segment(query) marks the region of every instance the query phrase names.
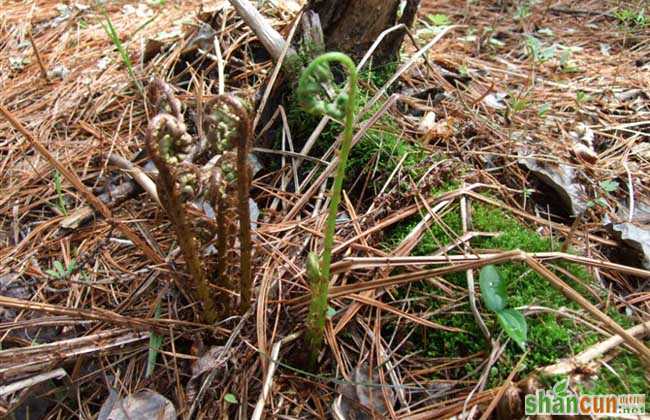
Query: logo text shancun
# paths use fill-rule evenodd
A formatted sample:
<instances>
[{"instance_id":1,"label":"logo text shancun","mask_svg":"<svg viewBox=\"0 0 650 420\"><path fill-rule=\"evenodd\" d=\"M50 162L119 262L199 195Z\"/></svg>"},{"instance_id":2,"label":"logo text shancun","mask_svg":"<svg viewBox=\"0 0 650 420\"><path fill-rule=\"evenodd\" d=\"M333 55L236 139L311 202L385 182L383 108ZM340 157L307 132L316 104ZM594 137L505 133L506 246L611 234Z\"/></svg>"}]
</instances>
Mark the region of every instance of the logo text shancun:
<instances>
[{"instance_id":1,"label":"logo text shancun","mask_svg":"<svg viewBox=\"0 0 650 420\"><path fill-rule=\"evenodd\" d=\"M526 415L571 415L604 416L614 417L645 414L645 394L627 394L617 395L613 394L595 395L577 395L569 391L566 381L561 381L553 387L553 391L545 390L539 390L534 394L526 395L525 400L525 409Z\"/></svg>"}]
</instances>

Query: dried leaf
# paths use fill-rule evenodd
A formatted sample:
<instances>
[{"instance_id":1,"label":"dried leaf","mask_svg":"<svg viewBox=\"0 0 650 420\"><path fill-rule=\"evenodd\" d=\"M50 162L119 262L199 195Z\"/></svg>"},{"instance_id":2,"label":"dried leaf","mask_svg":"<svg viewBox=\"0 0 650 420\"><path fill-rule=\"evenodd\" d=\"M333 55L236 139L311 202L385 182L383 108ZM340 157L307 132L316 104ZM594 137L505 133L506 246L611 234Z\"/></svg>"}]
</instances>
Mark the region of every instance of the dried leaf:
<instances>
[{"instance_id":1,"label":"dried leaf","mask_svg":"<svg viewBox=\"0 0 650 420\"><path fill-rule=\"evenodd\" d=\"M418 125L417 131L420 133L425 134L429 132L434 126L436 123L436 114L433 112L427 112L422 119Z\"/></svg>"},{"instance_id":2,"label":"dried leaf","mask_svg":"<svg viewBox=\"0 0 650 420\"><path fill-rule=\"evenodd\" d=\"M497 420L506 420L523 418L524 414L524 409L522 397L519 388L511 384L509 385L497 406L496 411L496 416Z\"/></svg>"},{"instance_id":3,"label":"dried leaf","mask_svg":"<svg viewBox=\"0 0 650 420\"><path fill-rule=\"evenodd\" d=\"M506 109L507 105L504 99L507 97L507 93L498 92L496 93L491 93L485 96L482 101L487 107L495 109Z\"/></svg>"},{"instance_id":4,"label":"dried leaf","mask_svg":"<svg viewBox=\"0 0 650 420\"><path fill-rule=\"evenodd\" d=\"M197 360L192 365L192 376L188 382L186 390L187 400L193 400L198 390L202 375L220 367L230 358L229 355L224 355L224 346L213 346L208 350Z\"/></svg>"},{"instance_id":5,"label":"dried leaf","mask_svg":"<svg viewBox=\"0 0 650 420\"><path fill-rule=\"evenodd\" d=\"M114 395L110 395L100 410L99 420L119 420L142 419L175 420L177 416L175 408L169 400L156 392L149 390L143 390L123 398L116 399ZM109 411L106 417L101 416ZM108 411L108 406L113 408Z\"/></svg>"},{"instance_id":6,"label":"dried leaf","mask_svg":"<svg viewBox=\"0 0 650 420\"><path fill-rule=\"evenodd\" d=\"M588 207L586 198L587 196L585 188L578 180L578 174L575 168L571 166L562 164L550 164L529 158L523 158L518 161L531 172L537 178L557 192L563 204L573 215L577 215L585 211Z\"/></svg>"},{"instance_id":7,"label":"dried leaf","mask_svg":"<svg viewBox=\"0 0 650 420\"><path fill-rule=\"evenodd\" d=\"M642 201L636 201L631 221L629 215L629 208L622 203L617 213L617 220L613 221L606 215L604 219L604 223L632 252L638 259L641 267L650 270L650 204Z\"/></svg>"}]
</instances>

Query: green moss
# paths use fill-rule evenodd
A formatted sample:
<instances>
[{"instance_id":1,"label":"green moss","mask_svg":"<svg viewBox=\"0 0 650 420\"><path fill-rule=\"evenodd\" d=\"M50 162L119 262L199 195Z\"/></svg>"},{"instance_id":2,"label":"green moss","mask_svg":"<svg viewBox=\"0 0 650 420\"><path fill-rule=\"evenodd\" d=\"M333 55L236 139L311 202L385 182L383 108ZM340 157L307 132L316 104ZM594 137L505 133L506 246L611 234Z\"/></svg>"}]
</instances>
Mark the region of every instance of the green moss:
<instances>
[{"instance_id":1,"label":"green moss","mask_svg":"<svg viewBox=\"0 0 650 420\"><path fill-rule=\"evenodd\" d=\"M650 384L645 375L645 370L640 366L637 358L629 353L625 353L612 360L609 364L616 373L616 375L606 368L601 368L597 376L597 379L592 382L590 387L584 387L584 393L589 394L604 394L613 393L617 394L632 393L650 394ZM646 412L650 411L650 401L646 401ZM646 340L646 345L650 344Z\"/></svg>"},{"instance_id":2,"label":"green moss","mask_svg":"<svg viewBox=\"0 0 650 420\"><path fill-rule=\"evenodd\" d=\"M360 80L373 86L376 88L380 88L384 86L396 72L399 64L398 62L391 62L378 66L374 66L372 61L360 72Z\"/></svg>"},{"instance_id":3,"label":"green moss","mask_svg":"<svg viewBox=\"0 0 650 420\"><path fill-rule=\"evenodd\" d=\"M445 229L437 223L431 226L427 234L423 236L413 252L413 255L428 255L434 252L442 245L447 245L453 242L454 238L451 236L461 234L461 221L457 211L453 210L442 215L442 220L449 229ZM413 229L421 221L421 216L418 215L410 218L388 229L384 237L382 244L382 248L387 251L392 249L400 243ZM454 180L444 181L444 183L432 193L434 197L459 188L460 183Z\"/></svg>"},{"instance_id":4,"label":"green moss","mask_svg":"<svg viewBox=\"0 0 650 420\"><path fill-rule=\"evenodd\" d=\"M395 129L389 126L370 129L360 141L352 150L348 163L347 180L354 180L365 171L376 171L376 176L372 179L380 189L384 181L394 170L402 158L406 157L403 164L403 170L409 172L414 179L419 175L417 164L424 158L424 151L415 145L403 139L397 134Z\"/></svg>"},{"instance_id":5,"label":"green moss","mask_svg":"<svg viewBox=\"0 0 650 420\"><path fill-rule=\"evenodd\" d=\"M555 363L558 359L570 356L603 339L591 329L566 317L560 317L551 312L543 312L527 316L529 351L522 376L539 367ZM466 298L462 298L451 310L446 301L431 298L428 309L437 314L431 319L445 325L464 329L467 333L454 333L443 331L422 329L414 341L416 347L424 348L426 354L432 357L450 356L461 357L482 351L488 353L490 347L477 326ZM530 229L502 210L475 203L472 207L473 231L501 233L497 236L476 238L471 241L473 249L501 251L519 249L529 252L542 252L556 250L558 244ZM568 308L577 311L582 309L564 296L524 263L505 263L497 266L500 275L507 280L509 307L529 305L541 306L552 309ZM445 228L438 224L433 225L414 251L414 255L430 255L462 234L460 215L456 207L441 217ZM584 266L559 261L553 263L570 273L581 282L577 282L556 271L559 276L588 299L595 300L583 285L593 282ZM521 356L521 351L511 342L490 376L490 385L497 385L509 374ZM419 221L418 216L392 229L386 237L385 246L390 249L399 243ZM500 327L492 313L482 310L482 314L490 331L497 336L500 332ZM466 277L463 272L445 276L445 280L466 288ZM637 359L631 356L620 362L624 373L628 367L643 371ZM610 308L609 315L624 327L628 327L633 323L625 316ZM435 295L441 293L430 286L422 284L415 288L417 294ZM474 366L469 366L462 374L472 370Z\"/></svg>"},{"instance_id":6,"label":"green moss","mask_svg":"<svg viewBox=\"0 0 650 420\"><path fill-rule=\"evenodd\" d=\"M402 137L396 124L389 116L385 116L378 121L352 149L348 161L346 175L346 183L350 184L367 171L375 171L372 180L378 191L403 157L407 156L403 164L404 171L409 171L413 179L417 178L421 170L417 164L424 159L425 155L424 149ZM294 142L300 147L313 132L321 118L312 116L301 109L296 100L293 96L287 109L287 115ZM336 122L330 122L321 133L317 142L309 154L313 156L322 156L334 142L342 131L342 126ZM358 108L364 107L372 95L367 89L360 88ZM380 109L381 104L376 104L363 118L367 119ZM304 162L301 168L305 173L313 168L313 162ZM282 138L280 130L275 141L275 148L280 149Z\"/></svg>"}]
</instances>

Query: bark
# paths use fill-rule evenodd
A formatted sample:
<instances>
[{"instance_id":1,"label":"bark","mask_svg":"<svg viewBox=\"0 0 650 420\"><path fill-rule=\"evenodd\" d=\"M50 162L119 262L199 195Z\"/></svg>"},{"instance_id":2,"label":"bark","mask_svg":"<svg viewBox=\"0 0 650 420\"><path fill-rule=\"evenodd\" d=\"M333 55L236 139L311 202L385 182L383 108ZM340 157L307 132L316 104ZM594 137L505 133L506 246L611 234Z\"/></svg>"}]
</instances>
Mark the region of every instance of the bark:
<instances>
[{"instance_id":1,"label":"bark","mask_svg":"<svg viewBox=\"0 0 650 420\"><path fill-rule=\"evenodd\" d=\"M397 18L400 0L310 0L309 9L319 14L327 49L331 51L340 51L350 55L359 61L383 31L401 22L409 27L414 23L420 0L407 0L401 19ZM375 65L381 65L396 59L406 31L397 31L390 34L381 44L373 55L373 61Z\"/></svg>"}]
</instances>

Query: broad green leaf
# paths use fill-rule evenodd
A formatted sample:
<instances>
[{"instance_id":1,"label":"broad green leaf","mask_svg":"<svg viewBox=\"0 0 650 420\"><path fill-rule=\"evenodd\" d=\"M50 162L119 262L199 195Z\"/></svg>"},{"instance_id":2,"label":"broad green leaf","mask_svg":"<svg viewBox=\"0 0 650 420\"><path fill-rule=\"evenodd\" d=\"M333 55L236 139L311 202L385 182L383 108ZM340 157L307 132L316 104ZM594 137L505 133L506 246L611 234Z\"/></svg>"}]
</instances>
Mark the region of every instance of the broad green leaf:
<instances>
[{"instance_id":1,"label":"broad green leaf","mask_svg":"<svg viewBox=\"0 0 650 420\"><path fill-rule=\"evenodd\" d=\"M54 278L58 278L57 279L61 276L60 275L56 270L48 269L44 271L46 272L45 273Z\"/></svg>"},{"instance_id":2,"label":"broad green leaf","mask_svg":"<svg viewBox=\"0 0 650 420\"><path fill-rule=\"evenodd\" d=\"M232 404L238 404L238 401L235 395L231 393L227 393L224 397L224 400L229 403Z\"/></svg>"},{"instance_id":3,"label":"broad green leaf","mask_svg":"<svg viewBox=\"0 0 650 420\"><path fill-rule=\"evenodd\" d=\"M479 282L480 284L481 294L486 307L495 312L503 311L506 306L506 299L507 299L505 282L500 277L496 268L492 265L487 265L481 269Z\"/></svg>"},{"instance_id":4,"label":"broad green leaf","mask_svg":"<svg viewBox=\"0 0 650 420\"><path fill-rule=\"evenodd\" d=\"M524 351L526 351L527 329L527 325L526 320L522 313L514 309L505 309L496 313L498 320L504 330L519 346Z\"/></svg>"}]
</instances>

